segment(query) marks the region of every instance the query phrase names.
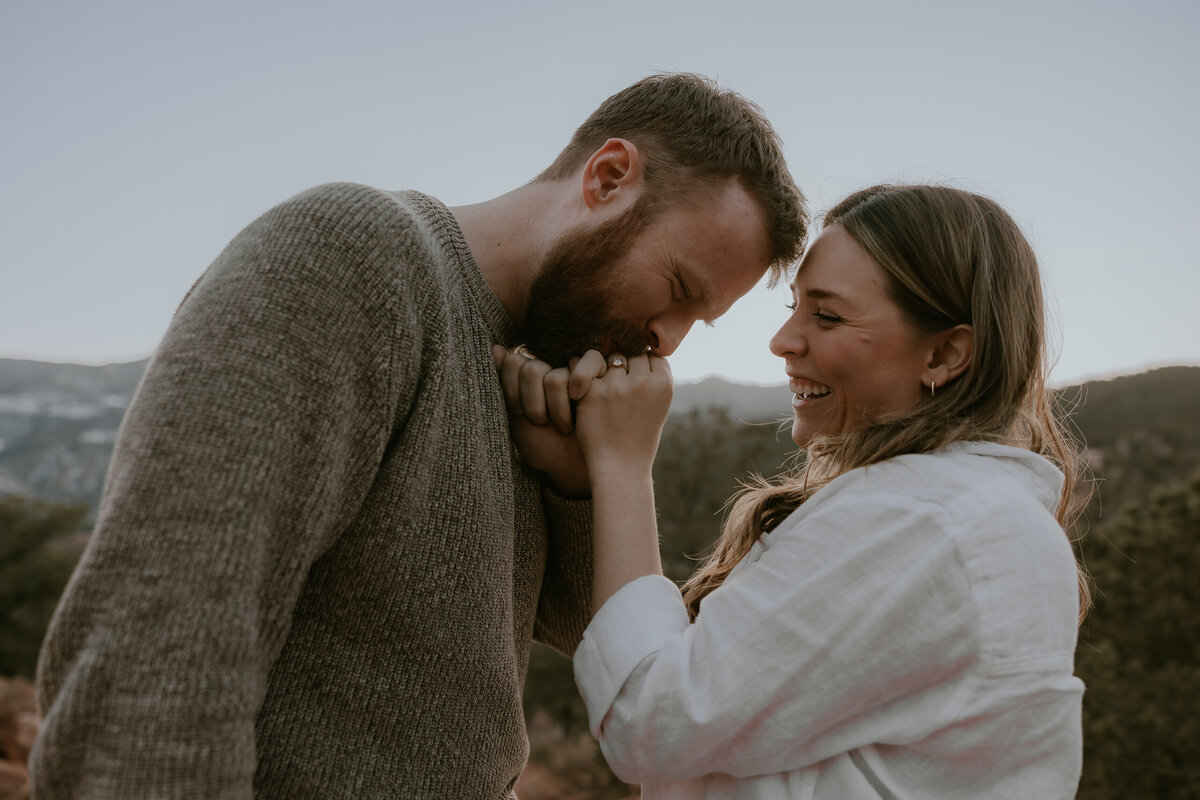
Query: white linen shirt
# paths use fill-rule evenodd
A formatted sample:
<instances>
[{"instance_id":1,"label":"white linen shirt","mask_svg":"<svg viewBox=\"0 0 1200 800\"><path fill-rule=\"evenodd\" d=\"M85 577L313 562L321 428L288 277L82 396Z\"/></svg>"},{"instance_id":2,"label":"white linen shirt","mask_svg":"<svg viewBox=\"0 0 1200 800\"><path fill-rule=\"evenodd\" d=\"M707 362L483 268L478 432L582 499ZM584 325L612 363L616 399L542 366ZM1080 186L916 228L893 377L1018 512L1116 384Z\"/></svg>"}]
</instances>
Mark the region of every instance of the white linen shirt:
<instances>
[{"instance_id":1,"label":"white linen shirt","mask_svg":"<svg viewBox=\"0 0 1200 800\"><path fill-rule=\"evenodd\" d=\"M574 659L575 678L588 708L590 726L614 772L626 782L642 784L643 798L833 798L837 800L911 798L1003 798L1048 800L1074 797L1082 767L1081 682L1073 673L1078 607L1075 564L1069 541L1053 515L1062 483L1062 473L1035 453L1000 445L972 441L929 454L908 455L847 473L826 485L772 532L763 536L720 587L707 596L693 625L674 583L660 576L645 576L626 585L609 599L592 619Z\"/></svg>"}]
</instances>

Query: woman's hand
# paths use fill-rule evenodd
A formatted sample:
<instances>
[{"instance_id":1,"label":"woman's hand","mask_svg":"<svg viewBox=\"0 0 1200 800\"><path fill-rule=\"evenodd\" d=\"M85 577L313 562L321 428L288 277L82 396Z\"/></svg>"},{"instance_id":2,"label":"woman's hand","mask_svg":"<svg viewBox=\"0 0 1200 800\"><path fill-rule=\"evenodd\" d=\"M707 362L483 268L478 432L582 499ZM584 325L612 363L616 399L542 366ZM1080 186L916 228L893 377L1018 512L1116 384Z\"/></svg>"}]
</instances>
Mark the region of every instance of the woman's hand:
<instances>
[{"instance_id":1,"label":"woman's hand","mask_svg":"<svg viewBox=\"0 0 1200 800\"><path fill-rule=\"evenodd\" d=\"M673 392L672 376L667 360L650 353L628 359L618 356L610 356L608 364L622 360L629 366L612 366L592 380L586 394L577 403L577 433L592 484L606 476L634 473L648 475L658 448L661 431L669 410ZM599 358L599 353L590 350L585 358Z\"/></svg>"},{"instance_id":2,"label":"woman's hand","mask_svg":"<svg viewBox=\"0 0 1200 800\"><path fill-rule=\"evenodd\" d=\"M614 593L633 580L646 575L662 575L659 552L651 468L674 390L669 366L664 359L651 355L642 355L628 360L628 370L611 355L608 370L593 380L587 392L578 402L576 431L590 477L593 502L593 552L592 610L597 611Z\"/></svg>"}]
</instances>

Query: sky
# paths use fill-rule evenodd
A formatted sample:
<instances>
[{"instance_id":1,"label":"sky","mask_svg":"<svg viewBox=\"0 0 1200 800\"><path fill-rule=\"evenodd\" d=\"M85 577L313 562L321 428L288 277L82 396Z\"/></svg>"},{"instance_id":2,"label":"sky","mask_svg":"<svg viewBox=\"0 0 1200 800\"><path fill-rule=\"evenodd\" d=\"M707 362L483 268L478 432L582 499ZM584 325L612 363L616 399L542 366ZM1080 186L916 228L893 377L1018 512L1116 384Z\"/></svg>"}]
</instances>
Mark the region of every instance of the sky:
<instances>
[{"instance_id":1,"label":"sky","mask_svg":"<svg viewBox=\"0 0 1200 800\"><path fill-rule=\"evenodd\" d=\"M1049 299L1056 386L1171 364L1200 364L1200 266L1193 243L1200 230L1200 47L1200 3L1182 1L800 2L657 0L458 2L216 0L172 2L2 0L0 18L0 357L92 364L138 360L152 354L185 291L238 231L272 206L313 185L336 180L427 192L451 206L484 201L524 184L550 163L578 125L604 98L652 72L701 72L759 104L780 134L790 167L816 214L856 189L879 182L937 182L990 194L1012 213L1038 252ZM785 318L786 289L762 285L709 328L698 325L670 361L678 382L710 376L763 385L787 380L766 342Z\"/></svg>"}]
</instances>

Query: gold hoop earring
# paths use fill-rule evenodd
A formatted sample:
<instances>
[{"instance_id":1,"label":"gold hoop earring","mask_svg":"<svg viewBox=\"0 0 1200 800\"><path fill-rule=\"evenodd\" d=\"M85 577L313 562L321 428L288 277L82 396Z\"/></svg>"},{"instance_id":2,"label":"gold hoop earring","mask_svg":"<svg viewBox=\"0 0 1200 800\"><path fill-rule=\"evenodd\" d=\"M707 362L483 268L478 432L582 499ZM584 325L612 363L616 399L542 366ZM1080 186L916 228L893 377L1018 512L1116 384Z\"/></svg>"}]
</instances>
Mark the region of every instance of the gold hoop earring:
<instances>
[{"instance_id":1,"label":"gold hoop earring","mask_svg":"<svg viewBox=\"0 0 1200 800\"><path fill-rule=\"evenodd\" d=\"M931 392L931 400L935 395L936 385L935 381L931 380L930 390Z\"/></svg>"}]
</instances>

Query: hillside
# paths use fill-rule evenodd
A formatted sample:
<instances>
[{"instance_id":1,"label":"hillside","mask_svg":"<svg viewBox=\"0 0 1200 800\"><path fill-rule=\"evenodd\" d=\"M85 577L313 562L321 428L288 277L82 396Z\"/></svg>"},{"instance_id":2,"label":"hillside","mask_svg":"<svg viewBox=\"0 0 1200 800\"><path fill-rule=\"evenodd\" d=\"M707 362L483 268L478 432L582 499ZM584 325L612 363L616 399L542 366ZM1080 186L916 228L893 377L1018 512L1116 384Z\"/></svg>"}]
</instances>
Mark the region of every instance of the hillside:
<instances>
[{"instance_id":1,"label":"hillside","mask_svg":"<svg viewBox=\"0 0 1200 800\"><path fill-rule=\"evenodd\" d=\"M733 383L719 378L711 377L697 382L680 384L676 386L671 409L673 415L711 408L724 408L732 419L748 422L774 421L791 415L790 396L786 384L764 386Z\"/></svg>"},{"instance_id":2,"label":"hillside","mask_svg":"<svg viewBox=\"0 0 1200 800\"><path fill-rule=\"evenodd\" d=\"M1075 407L1071 417L1084 438L1092 467L1102 481L1097 512L1108 514L1119 510L1113 505L1126 499L1147 497L1156 489L1185 480L1200 464L1200 367L1167 367L1136 375L1084 384L1061 392L1067 408Z\"/></svg>"},{"instance_id":3,"label":"hillside","mask_svg":"<svg viewBox=\"0 0 1200 800\"><path fill-rule=\"evenodd\" d=\"M1200 525L1200 367L1176 367L1072 387L1059 394L1084 439L1097 491L1073 538L1095 578L1095 608L1081 633L1076 669L1088 687L1084 700L1085 764L1080 799L1200 796L1200 767L1191 755L1200 744L1187 704L1176 700L1200 693L1200 626L1195 538ZM10 555L0 561L0 586L21 588L0 607L0 662L10 674L32 676L38 644L68 573L88 537L82 516L94 512L116 431L146 362L98 367L0 361L0 543ZM787 411L785 387L750 387L710 380L679 387L654 469L664 571L681 581L719 532L723 504L751 471L775 474L795 450L786 427L775 422ZM550 649L536 645L531 654L524 696L532 754L529 781L539 776L578 789L577 797L625 797L630 792L609 773L586 729L586 715L574 686L570 662ZM83 504L77 507L40 503L17 495Z\"/></svg>"}]
</instances>

